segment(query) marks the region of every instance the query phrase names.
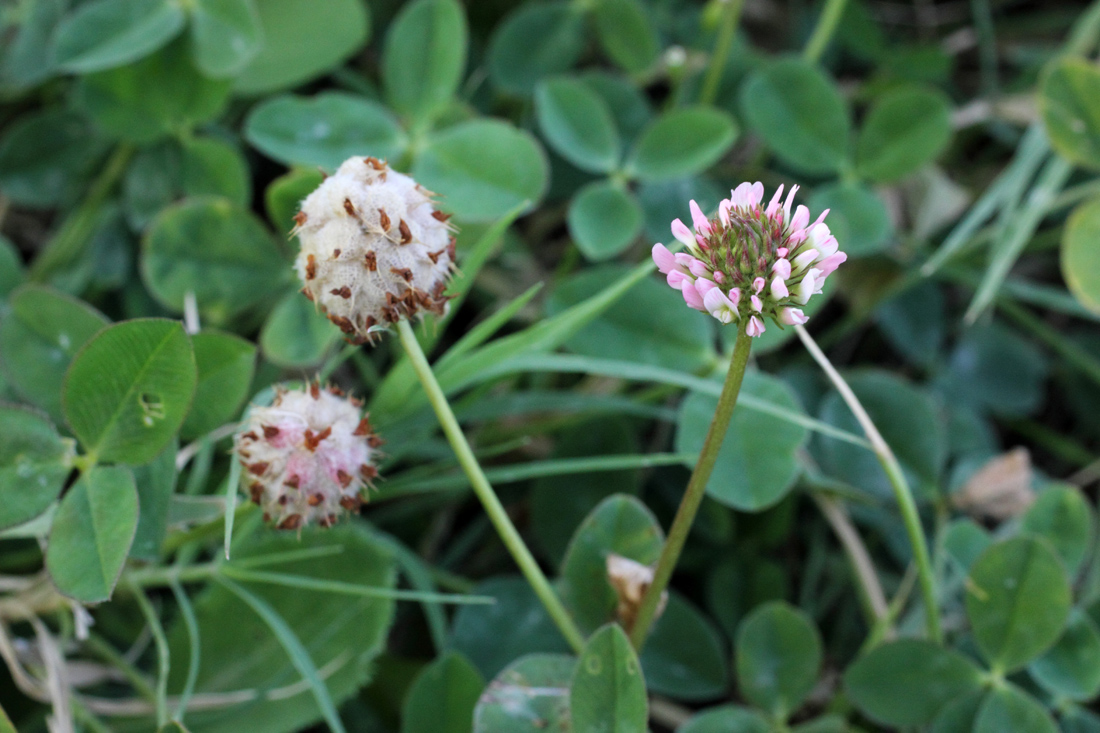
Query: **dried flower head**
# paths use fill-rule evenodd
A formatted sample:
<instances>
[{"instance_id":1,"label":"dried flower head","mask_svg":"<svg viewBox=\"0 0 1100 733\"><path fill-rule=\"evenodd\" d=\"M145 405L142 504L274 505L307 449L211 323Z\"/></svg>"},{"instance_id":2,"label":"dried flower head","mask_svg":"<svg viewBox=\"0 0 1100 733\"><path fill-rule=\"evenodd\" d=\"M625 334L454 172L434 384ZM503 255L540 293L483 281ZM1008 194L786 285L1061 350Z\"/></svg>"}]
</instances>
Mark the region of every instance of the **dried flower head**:
<instances>
[{"instance_id":1,"label":"dried flower head","mask_svg":"<svg viewBox=\"0 0 1100 733\"><path fill-rule=\"evenodd\" d=\"M954 506L977 518L1003 521L1023 515L1034 502L1037 496L1032 487L1033 473L1028 450L1023 447L1018 447L990 459L968 478L962 488L950 497Z\"/></svg>"},{"instance_id":2,"label":"dried flower head","mask_svg":"<svg viewBox=\"0 0 1100 733\"><path fill-rule=\"evenodd\" d=\"M731 192L731 198L721 201L716 218L708 220L694 200L690 202L694 232L678 218L672 224L672 234L687 247L687 252L673 254L661 243L654 245L652 253L655 262L670 286L681 291L689 307L708 312L723 323L747 318L746 330L749 336L758 336L765 332L763 317L768 316L780 326L805 323L807 318L801 309L813 294L820 293L824 281L847 257L824 222L828 209L811 224L809 210L800 204L792 215L791 208L798 186L793 186L784 203L779 205L784 186L779 188L766 208L761 206L764 190L762 184L745 182Z\"/></svg>"},{"instance_id":3,"label":"dried flower head","mask_svg":"<svg viewBox=\"0 0 1100 733\"><path fill-rule=\"evenodd\" d=\"M303 389L279 392L269 407L253 406L235 437L234 450L243 467L242 482L254 502L263 508L265 517L281 529L297 529L314 522L328 528L346 511L356 513L362 504L361 493L378 475L372 462L375 450L383 442L374 434L367 417L360 415L360 403L333 387L323 388L314 383Z\"/></svg>"},{"instance_id":4,"label":"dried flower head","mask_svg":"<svg viewBox=\"0 0 1100 733\"><path fill-rule=\"evenodd\" d=\"M302 245L295 264L306 295L355 343L371 342L386 324L416 315L421 309L442 314L448 299L442 295L454 265L454 243L447 215L435 209L433 195L410 178L389 168L386 163L371 157L348 159L303 201L295 230Z\"/></svg>"},{"instance_id":5,"label":"dried flower head","mask_svg":"<svg viewBox=\"0 0 1100 733\"><path fill-rule=\"evenodd\" d=\"M608 581L615 591L617 597L616 616L627 631L632 628L643 598L654 578L654 569L631 559L614 553L609 553L606 558L606 570ZM656 612L656 617L660 617L664 610L668 600L668 591L662 591Z\"/></svg>"}]
</instances>

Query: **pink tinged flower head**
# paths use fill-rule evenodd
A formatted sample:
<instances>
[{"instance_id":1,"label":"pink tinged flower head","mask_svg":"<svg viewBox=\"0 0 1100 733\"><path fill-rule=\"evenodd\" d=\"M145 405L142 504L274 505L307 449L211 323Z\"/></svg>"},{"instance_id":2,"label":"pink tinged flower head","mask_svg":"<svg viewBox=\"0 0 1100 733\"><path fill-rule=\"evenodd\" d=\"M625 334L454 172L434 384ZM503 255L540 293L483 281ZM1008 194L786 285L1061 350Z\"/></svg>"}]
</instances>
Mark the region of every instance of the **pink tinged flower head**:
<instances>
[{"instance_id":1,"label":"pink tinged flower head","mask_svg":"<svg viewBox=\"0 0 1100 733\"><path fill-rule=\"evenodd\" d=\"M758 337L765 332L765 327L762 319L755 315L750 318L746 328L747 335L751 337Z\"/></svg>"},{"instance_id":2,"label":"pink tinged flower head","mask_svg":"<svg viewBox=\"0 0 1100 733\"><path fill-rule=\"evenodd\" d=\"M676 218L671 227L676 239L687 245L687 251L673 255L661 245L653 248L653 258L671 286L679 289L689 307L706 311L724 323L756 317L752 327L755 336L763 332L765 315L780 325L802 321L805 317L800 308L813 294L820 293L825 278L846 260L825 221L825 212L811 222L811 209L795 203L798 185L779 186L765 208L763 184L744 182L730 191L730 198L721 202L713 219L707 219L696 201L689 204L693 228Z\"/></svg>"},{"instance_id":3,"label":"pink tinged flower head","mask_svg":"<svg viewBox=\"0 0 1100 733\"><path fill-rule=\"evenodd\" d=\"M656 243L652 249L652 257L660 272L667 275L676 269L677 264L674 256L662 243Z\"/></svg>"},{"instance_id":4,"label":"pink tinged flower head","mask_svg":"<svg viewBox=\"0 0 1100 733\"><path fill-rule=\"evenodd\" d=\"M785 325L799 325L807 322L808 318L801 309L790 307L785 307L780 310L779 315L779 321Z\"/></svg>"},{"instance_id":5,"label":"pink tinged flower head","mask_svg":"<svg viewBox=\"0 0 1100 733\"><path fill-rule=\"evenodd\" d=\"M722 293L720 288L715 287L709 290L704 297L704 305L707 311L715 318L724 324L728 324L740 317L737 308L737 303Z\"/></svg>"},{"instance_id":6,"label":"pink tinged flower head","mask_svg":"<svg viewBox=\"0 0 1100 733\"><path fill-rule=\"evenodd\" d=\"M704 311L705 309L702 298L699 294L693 282L689 282L685 280L681 285L681 293L687 305L695 310Z\"/></svg>"},{"instance_id":7,"label":"pink tinged flower head","mask_svg":"<svg viewBox=\"0 0 1100 733\"><path fill-rule=\"evenodd\" d=\"M261 506L265 517L279 529L297 530L313 522L327 528L346 512L357 513L363 501L363 491L378 474L373 462L375 450L381 443L360 411L360 403L344 396L337 388L322 388L316 382L303 389L278 392L271 406L253 406L235 436L233 450L242 465L242 483L253 502Z\"/></svg>"}]
</instances>

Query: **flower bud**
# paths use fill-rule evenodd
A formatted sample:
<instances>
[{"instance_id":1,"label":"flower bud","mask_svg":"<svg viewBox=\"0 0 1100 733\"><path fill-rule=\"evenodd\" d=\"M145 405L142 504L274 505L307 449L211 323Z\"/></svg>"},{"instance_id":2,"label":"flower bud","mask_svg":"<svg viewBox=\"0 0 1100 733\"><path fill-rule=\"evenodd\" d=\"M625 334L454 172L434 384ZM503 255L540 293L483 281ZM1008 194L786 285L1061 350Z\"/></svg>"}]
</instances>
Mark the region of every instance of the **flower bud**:
<instances>
[{"instance_id":1,"label":"flower bud","mask_svg":"<svg viewBox=\"0 0 1100 733\"><path fill-rule=\"evenodd\" d=\"M443 314L447 300L443 294L454 263L454 244L447 216L434 208L433 194L405 175L395 172L377 158L350 158L303 201L295 231L302 245L295 266L304 284L303 292L355 343L371 342L385 325L415 315L422 310Z\"/></svg>"},{"instance_id":2,"label":"flower bud","mask_svg":"<svg viewBox=\"0 0 1100 733\"><path fill-rule=\"evenodd\" d=\"M345 512L358 512L362 501L361 492L378 475L373 463L375 450L382 442L372 431L368 418L361 415L358 401L346 397L335 387L322 388L315 383L302 390L279 391L270 407L253 406L234 439L234 450L243 467L242 482L253 502L261 506L265 517L281 529L297 529L314 522L324 527L330 526Z\"/></svg>"}]
</instances>

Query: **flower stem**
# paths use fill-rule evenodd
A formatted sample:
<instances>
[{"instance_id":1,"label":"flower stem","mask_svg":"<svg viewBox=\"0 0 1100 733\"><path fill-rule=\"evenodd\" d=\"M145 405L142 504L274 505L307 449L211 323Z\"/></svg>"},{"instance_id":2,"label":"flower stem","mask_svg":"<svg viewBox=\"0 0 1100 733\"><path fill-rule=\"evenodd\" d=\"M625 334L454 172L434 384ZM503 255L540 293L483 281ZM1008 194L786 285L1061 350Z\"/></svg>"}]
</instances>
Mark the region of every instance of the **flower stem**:
<instances>
[{"instance_id":1,"label":"flower stem","mask_svg":"<svg viewBox=\"0 0 1100 733\"><path fill-rule=\"evenodd\" d=\"M714 49L710 57L707 71L700 96L700 103L708 105L713 103L716 97L742 9L744 4L744 0L724 0L724 7Z\"/></svg>"},{"instance_id":2,"label":"flower stem","mask_svg":"<svg viewBox=\"0 0 1100 733\"><path fill-rule=\"evenodd\" d=\"M898 460L849 386L806 330L797 324L794 329L810 354L829 378L864 430L880 463L883 467L890 482L913 550L925 608L925 617L928 635L931 640L938 642L942 640L934 576L926 539L915 502Z\"/></svg>"},{"instance_id":3,"label":"flower stem","mask_svg":"<svg viewBox=\"0 0 1100 733\"><path fill-rule=\"evenodd\" d=\"M842 17L848 0L827 0L825 7L822 11L815 28L803 51L803 58L810 63L817 63L829 44Z\"/></svg>"},{"instance_id":4,"label":"flower stem","mask_svg":"<svg viewBox=\"0 0 1100 733\"><path fill-rule=\"evenodd\" d=\"M435 411L440 424L460 464L499 535L549 614L571 646L579 653L584 649L584 636L562 604L510 519L487 479L465 437L408 321L402 320L396 324L400 340L420 380Z\"/></svg>"},{"instance_id":5,"label":"flower stem","mask_svg":"<svg viewBox=\"0 0 1100 733\"><path fill-rule=\"evenodd\" d=\"M629 631L634 648L640 651L652 626L660 599L670 580L702 500L730 422L746 369L752 340L746 333L748 318L741 318L733 354L716 410L702 448L664 545L651 583L642 600L633 626Z\"/></svg>"}]
</instances>

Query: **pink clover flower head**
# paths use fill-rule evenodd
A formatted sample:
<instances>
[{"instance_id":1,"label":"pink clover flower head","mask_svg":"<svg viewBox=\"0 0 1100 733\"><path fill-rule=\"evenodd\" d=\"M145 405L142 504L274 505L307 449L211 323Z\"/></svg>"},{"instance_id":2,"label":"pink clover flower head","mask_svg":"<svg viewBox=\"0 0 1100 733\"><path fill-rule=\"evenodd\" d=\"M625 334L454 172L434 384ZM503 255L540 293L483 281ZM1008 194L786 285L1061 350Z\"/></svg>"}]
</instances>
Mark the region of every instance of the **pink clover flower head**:
<instances>
[{"instance_id":1,"label":"pink clover flower head","mask_svg":"<svg viewBox=\"0 0 1100 733\"><path fill-rule=\"evenodd\" d=\"M685 252L673 254L661 244L653 247L653 259L671 287L680 290L688 306L709 313L724 324L746 319L746 333L757 337L765 331L765 315L781 328L807 322L802 308L814 294L820 293L826 278L847 259L825 221L828 209L812 221L808 207L794 204L798 186L791 186L784 199L784 186L780 186L765 205L763 184L744 182L731 191L730 196L719 204L715 217L708 219L696 201L689 202L692 229L680 219L672 221L672 235L685 246Z\"/></svg>"},{"instance_id":2,"label":"pink clover flower head","mask_svg":"<svg viewBox=\"0 0 1100 733\"><path fill-rule=\"evenodd\" d=\"M345 396L339 389L311 383L304 389L279 391L270 406L252 406L234 438L234 453L242 465L241 482L253 502L263 508L265 520L272 522L277 529L296 530L313 523L326 527L332 526L344 513L358 513L367 488L378 475L374 462L381 440L374 433L367 417L361 414L359 401Z\"/></svg>"}]
</instances>

